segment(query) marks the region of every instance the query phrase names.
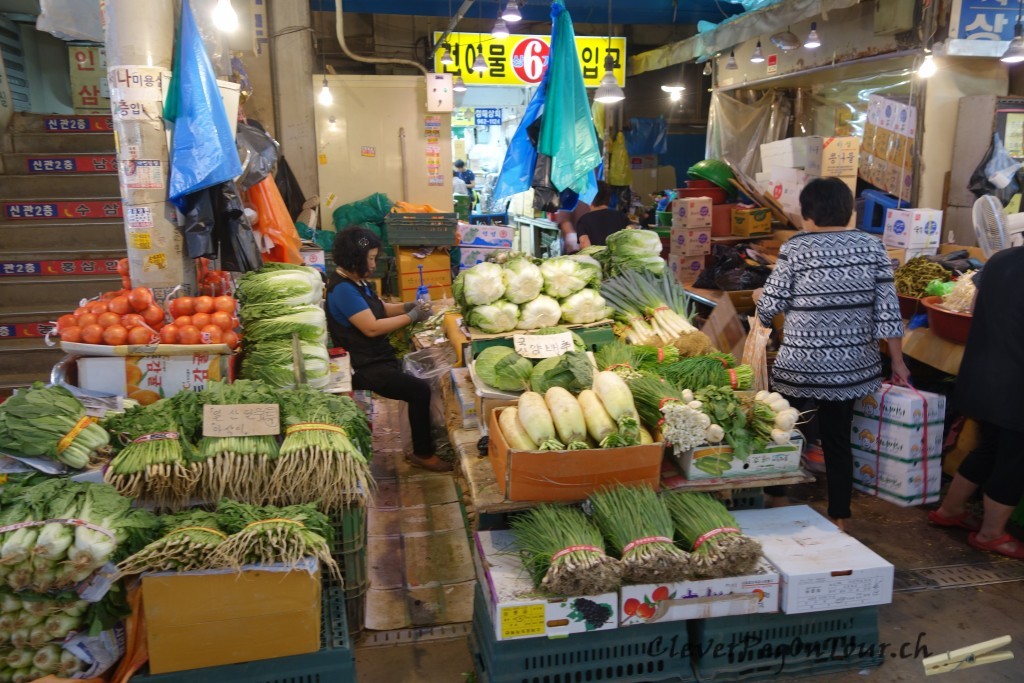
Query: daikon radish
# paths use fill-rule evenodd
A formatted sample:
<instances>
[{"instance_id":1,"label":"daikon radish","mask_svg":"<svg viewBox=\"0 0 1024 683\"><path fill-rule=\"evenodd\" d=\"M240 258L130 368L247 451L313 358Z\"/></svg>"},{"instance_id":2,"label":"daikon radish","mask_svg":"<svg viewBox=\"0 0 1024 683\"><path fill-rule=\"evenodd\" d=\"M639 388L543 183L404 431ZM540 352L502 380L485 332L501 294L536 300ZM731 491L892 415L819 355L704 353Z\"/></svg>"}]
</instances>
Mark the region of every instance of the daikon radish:
<instances>
[{"instance_id":1,"label":"daikon radish","mask_svg":"<svg viewBox=\"0 0 1024 683\"><path fill-rule=\"evenodd\" d=\"M560 441L564 443L569 450L582 450L587 448L587 428L583 413L577 400L570 392L561 387L550 387L545 394L545 402L548 408Z\"/></svg>"},{"instance_id":2,"label":"daikon radish","mask_svg":"<svg viewBox=\"0 0 1024 683\"><path fill-rule=\"evenodd\" d=\"M600 400L592 390L586 389L580 393L577 398L579 406L583 413L589 435L600 445L607 439L617 433L617 428L615 423L608 414Z\"/></svg>"},{"instance_id":3,"label":"daikon radish","mask_svg":"<svg viewBox=\"0 0 1024 683\"><path fill-rule=\"evenodd\" d=\"M629 445L638 445L640 438L640 422L631 391L621 377L614 372L604 371L596 374L593 381L593 389L611 418L616 422L619 434Z\"/></svg>"},{"instance_id":4,"label":"daikon radish","mask_svg":"<svg viewBox=\"0 0 1024 683\"><path fill-rule=\"evenodd\" d=\"M518 404L518 420L530 437L538 446L540 450L564 450L565 446L558 440L552 417L542 396L535 392L526 392L520 396Z\"/></svg>"},{"instance_id":5,"label":"daikon radish","mask_svg":"<svg viewBox=\"0 0 1024 683\"><path fill-rule=\"evenodd\" d=\"M513 406L507 408L502 411L499 417L499 425L504 436L510 447L514 450L520 450L533 451L538 450L538 446L533 440L519 421L518 408Z\"/></svg>"}]
</instances>

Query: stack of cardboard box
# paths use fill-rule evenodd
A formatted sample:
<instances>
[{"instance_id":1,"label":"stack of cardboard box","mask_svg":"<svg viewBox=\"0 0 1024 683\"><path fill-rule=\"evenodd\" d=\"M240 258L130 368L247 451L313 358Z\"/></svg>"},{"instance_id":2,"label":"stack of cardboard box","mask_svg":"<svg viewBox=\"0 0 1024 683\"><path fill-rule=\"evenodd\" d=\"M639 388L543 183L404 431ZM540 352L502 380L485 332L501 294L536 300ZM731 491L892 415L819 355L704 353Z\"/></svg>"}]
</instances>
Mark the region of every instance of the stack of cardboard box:
<instances>
[{"instance_id":1,"label":"stack of cardboard box","mask_svg":"<svg viewBox=\"0 0 1024 683\"><path fill-rule=\"evenodd\" d=\"M687 285L693 284L704 267L706 258L711 252L711 232L713 221L713 201L707 197L675 199L672 205L673 213L669 254L670 254L670 266L680 284Z\"/></svg>"},{"instance_id":2,"label":"stack of cardboard box","mask_svg":"<svg viewBox=\"0 0 1024 683\"><path fill-rule=\"evenodd\" d=\"M869 99L863 142L861 147L859 175L869 183L889 193L906 199L910 196L913 180L914 141L916 136L917 114L916 106L873 94Z\"/></svg>"},{"instance_id":3,"label":"stack of cardboard box","mask_svg":"<svg viewBox=\"0 0 1024 683\"><path fill-rule=\"evenodd\" d=\"M796 226L803 226L798 197L805 186L816 177L839 177L855 194L859 160L860 138L847 136L843 137L814 137L792 138L762 145L761 150L763 172L757 176L766 192L777 201ZM851 226L856 224L856 214L851 219Z\"/></svg>"},{"instance_id":4,"label":"stack of cardboard box","mask_svg":"<svg viewBox=\"0 0 1024 683\"><path fill-rule=\"evenodd\" d=\"M905 250L902 263L918 256L927 256L936 254L940 243L943 211L934 209L887 209L883 240L887 247Z\"/></svg>"}]
</instances>

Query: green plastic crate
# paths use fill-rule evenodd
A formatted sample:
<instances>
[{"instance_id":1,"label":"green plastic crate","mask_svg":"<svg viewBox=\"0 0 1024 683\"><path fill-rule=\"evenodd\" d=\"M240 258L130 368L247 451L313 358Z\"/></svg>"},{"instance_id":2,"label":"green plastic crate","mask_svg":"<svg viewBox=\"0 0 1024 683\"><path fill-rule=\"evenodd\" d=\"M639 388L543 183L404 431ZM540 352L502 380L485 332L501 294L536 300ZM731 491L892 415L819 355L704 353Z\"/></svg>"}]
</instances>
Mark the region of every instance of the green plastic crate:
<instances>
[{"instance_id":1,"label":"green plastic crate","mask_svg":"<svg viewBox=\"0 0 1024 683\"><path fill-rule=\"evenodd\" d=\"M388 244L402 246L452 246L456 245L457 223L457 215L453 213L389 213L386 218Z\"/></svg>"},{"instance_id":2,"label":"green plastic crate","mask_svg":"<svg viewBox=\"0 0 1024 683\"><path fill-rule=\"evenodd\" d=\"M510 641L497 641L481 589L477 583L474 607L473 631L470 637L470 648L480 683L574 683L582 681L603 681L619 683L665 681L684 683L695 681L688 652L686 622L670 622L575 634L556 639L532 638Z\"/></svg>"},{"instance_id":3,"label":"green plastic crate","mask_svg":"<svg viewBox=\"0 0 1024 683\"><path fill-rule=\"evenodd\" d=\"M821 676L838 672L880 666L884 658L878 653L879 635L879 611L877 606L804 614L767 614L716 618L690 622L690 642L700 644L694 664L699 680L717 683L764 680L778 677Z\"/></svg>"},{"instance_id":4,"label":"green plastic crate","mask_svg":"<svg viewBox=\"0 0 1024 683\"><path fill-rule=\"evenodd\" d=\"M368 584L366 544L367 532L366 508L361 506L347 508L342 514L332 514L330 518L334 533L332 556L339 565L344 581L343 590L349 633L353 635L361 633L365 620L365 600ZM333 583L329 575L324 575L327 586L331 587Z\"/></svg>"},{"instance_id":5,"label":"green plastic crate","mask_svg":"<svg viewBox=\"0 0 1024 683\"><path fill-rule=\"evenodd\" d=\"M324 591L321 649L314 653L222 666L155 675L142 674L131 677L131 683L356 683L354 659L347 624L343 591L335 587Z\"/></svg>"},{"instance_id":6,"label":"green plastic crate","mask_svg":"<svg viewBox=\"0 0 1024 683\"><path fill-rule=\"evenodd\" d=\"M599 326L583 328L566 327L579 335L589 351L595 351L598 346L615 342L615 336L611 323ZM509 332L507 337L472 340L470 344L474 358L487 348L497 346L513 348L513 335L527 333L523 331Z\"/></svg>"}]
</instances>

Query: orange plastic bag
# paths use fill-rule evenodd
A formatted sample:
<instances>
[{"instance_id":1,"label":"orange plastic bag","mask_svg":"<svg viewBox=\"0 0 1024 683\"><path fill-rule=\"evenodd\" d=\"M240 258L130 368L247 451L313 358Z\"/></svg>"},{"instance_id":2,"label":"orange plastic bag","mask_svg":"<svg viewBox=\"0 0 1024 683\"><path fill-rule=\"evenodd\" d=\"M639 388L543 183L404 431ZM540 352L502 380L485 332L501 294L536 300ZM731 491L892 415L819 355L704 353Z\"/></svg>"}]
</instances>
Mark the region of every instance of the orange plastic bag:
<instances>
[{"instance_id":1,"label":"orange plastic bag","mask_svg":"<svg viewBox=\"0 0 1024 683\"><path fill-rule=\"evenodd\" d=\"M284 201L277 187L273 176L269 176L249 189L247 193L248 200L258 214L258 218L252 229L270 240L274 246L267 252L262 252L266 261L303 265L303 261L300 253L301 241Z\"/></svg>"},{"instance_id":2,"label":"orange plastic bag","mask_svg":"<svg viewBox=\"0 0 1024 683\"><path fill-rule=\"evenodd\" d=\"M443 213L443 212L429 204L417 205L401 201L397 201L394 205L391 212L398 213Z\"/></svg>"}]
</instances>

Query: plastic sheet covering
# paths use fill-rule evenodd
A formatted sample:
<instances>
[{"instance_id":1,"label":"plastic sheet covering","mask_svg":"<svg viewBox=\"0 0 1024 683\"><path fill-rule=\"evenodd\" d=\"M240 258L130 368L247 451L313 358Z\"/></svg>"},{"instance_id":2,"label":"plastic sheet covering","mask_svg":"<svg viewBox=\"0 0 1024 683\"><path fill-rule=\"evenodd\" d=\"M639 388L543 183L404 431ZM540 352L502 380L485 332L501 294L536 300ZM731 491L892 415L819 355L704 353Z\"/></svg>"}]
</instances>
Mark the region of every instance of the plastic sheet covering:
<instances>
[{"instance_id":1,"label":"plastic sheet covering","mask_svg":"<svg viewBox=\"0 0 1024 683\"><path fill-rule=\"evenodd\" d=\"M234 179L241 174L242 169L220 92L209 59L201 41L189 1L182 3L178 50L175 59L175 68L171 88L177 94L173 97L175 106L170 112L165 106L165 117L174 121L169 188L169 200L180 208L184 207L184 195Z\"/></svg>"},{"instance_id":2,"label":"plastic sheet covering","mask_svg":"<svg viewBox=\"0 0 1024 683\"><path fill-rule=\"evenodd\" d=\"M706 157L725 160L750 177L760 170L760 144L768 139L773 107L780 96L774 91L751 94L747 103L730 93L715 91L712 96L709 117Z\"/></svg>"},{"instance_id":3,"label":"plastic sheet covering","mask_svg":"<svg viewBox=\"0 0 1024 683\"><path fill-rule=\"evenodd\" d=\"M813 135L851 135L863 137L864 128L867 118L867 107L871 95L894 98L917 107L922 106L921 93L914 80L914 74L910 68L900 68L859 77L845 77L841 79L822 79L822 83L811 92L804 89L800 96L804 100L796 113L795 134L800 136Z\"/></svg>"},{"instance_id":4,"label":"plastic sheet covering","mask_svg":"<svg viewBox=\"0 0 1024 683\"><path fill-rule=\"evenodd\" d=\"M63 40L80 40L103 43L105 39L101 16L100 0L39 0L40 11L36 25L37 30L49 33Z\"/></svg>"},{"instance_id":5,"label":"plastic sheet covering","mask_svg":"<svg viewBox=\"0 0 1024 683\"><path fill-rule=\"evenodd\" d=\"M232 74L231 56L226 44L226 34L217 27L213 20L213 12L219 0L190 0L198 30L214 70L219 77L226 78ZM235 3L236 8L241 3ZM240 21L244 18L240 16Z\"/></svg>"},{"instance_id":6,"label":"plastic sheet covering","mask_svg":"<svg viewBox=\"0 0 1024 683\"><path fill-rule=\"evenodd\" d=\"M242 190L247 190L273 173L279 157L278 143L263 129L240 122L237 129L236 144L242 165L242 173L238 181Z\"/></svg>"},{"instance_id":7,"label":"plastic sheet covering","mask_svg":"<svg viewBox=\"0 0 1024 683\"><path fill-rule=\"evenodd\" d=\"M668 152L667 137L667 123L664 117L660 116L655 118L630 118L629 123L629 128L626 132L626 144L630 155L637 155L663 154Z\"/></svg>"},{"instance_id":8,"label":"plastic sheet covering","mask_svg":"<svg viewBox=\"0 0 1024 683\"><path fill-rule=\"evenodd\" d=\"M403 359L403 370L410 375L427 381L431 387L431 423L435 428L446 428L444 401L441 389L441 379L450 373L456 362L455 350L449 345L445 344L408 353Z\"/></svg>"},{"instance_id":9,"label":"plastic sheet covering","mask_svg":"<svg viewBox=\"0 0 1024 683\"><path fill-rule=\"evenodd\" d=\"M265 260L273 262L289 263L301 266L303 262L300 252L301 243L294 224L273 178L268 177L248 190L248 199L257 212L258 217L253 229L264 238L264 243L268 238L273 244L272 248L264 251Z\"/></svg>"},{"instance_id":10,"label":"plastic sheet covering","mask_svg":"<svg viewBox=\"0 0 1024 683\"><path fill-rule=\"evenodd\" d=\"M389 198L383 193L375 193L363 199L341 206L334 210L332 217L335 230L340 231L351 225L360 225L368 223L383 223L393 204Z\"/></svg>"}]
</instances>

